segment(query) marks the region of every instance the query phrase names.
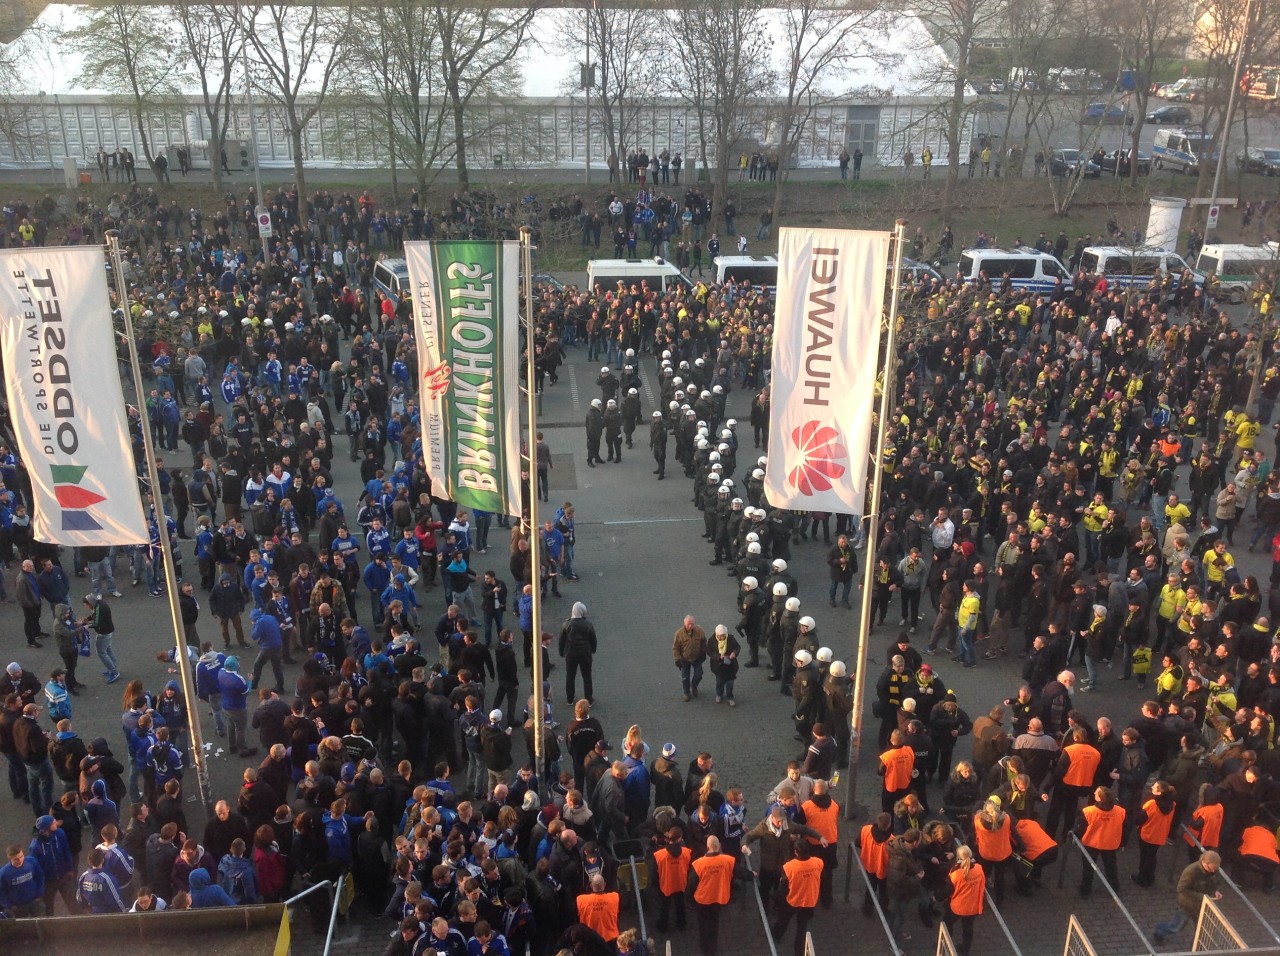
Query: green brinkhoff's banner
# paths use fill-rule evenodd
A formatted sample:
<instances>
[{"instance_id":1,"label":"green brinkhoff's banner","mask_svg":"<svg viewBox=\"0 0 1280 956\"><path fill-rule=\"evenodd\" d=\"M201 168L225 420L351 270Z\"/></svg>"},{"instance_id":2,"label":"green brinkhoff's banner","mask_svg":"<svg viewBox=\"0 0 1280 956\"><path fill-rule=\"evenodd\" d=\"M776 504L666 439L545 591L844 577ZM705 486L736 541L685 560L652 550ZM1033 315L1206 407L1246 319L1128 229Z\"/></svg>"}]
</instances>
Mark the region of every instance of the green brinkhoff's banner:
<instances>
[{"instance_id":1,"label":"green brinkhoff's banner","mask_svg":"<svg viewBox=\"0 0 1280 956\"><path fill-rule=\"evenodd\" d=\"M520 514L519 358L518 243L477 241L407 242L405 252L412 291L419 364L423 451L426 468L437 491L464 507L503 514Z\"/></svg>"}]
</instances>

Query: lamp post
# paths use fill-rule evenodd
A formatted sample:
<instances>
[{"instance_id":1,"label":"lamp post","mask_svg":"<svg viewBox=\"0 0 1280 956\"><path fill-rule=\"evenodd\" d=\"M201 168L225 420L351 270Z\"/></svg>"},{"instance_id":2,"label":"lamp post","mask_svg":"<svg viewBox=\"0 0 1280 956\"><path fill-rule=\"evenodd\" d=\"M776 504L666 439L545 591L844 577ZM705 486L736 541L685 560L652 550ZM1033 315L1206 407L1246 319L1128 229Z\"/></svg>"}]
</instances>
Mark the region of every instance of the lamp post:
<instances>
[{"instance_id":1,"label":"lamp post","mask_svg":"<svg viewBox=\"0 0 1280 956\"><path fill-rule=\"evenodd\" d=\"M40 99L41 109L41 119L42 131L46 144L48 162L51 173L52 182L56 184L57 180L53 157L52 142L49 119L46 107L46 92L41 90L38 95Z\"/></svg>"},{"instance_id":2,"label":"lamp post","mask_svg":"<svg viewBox=\"0 0 1280 956\"><path fill-rule=\"evenodd\" d=\"M1255 0L1246 0L1244 8L1241 35L1231 76L1229 93L1223 129L1223 139L1219 147L1211 193L1211 202L1206 211L1206 225L1204 234L1207 242L1210 228L1217 227L1213 217L1218 205L1224 162L1226 158L1239 86L1244 54L1248 40Z\"/></svg>"}]
</instances>

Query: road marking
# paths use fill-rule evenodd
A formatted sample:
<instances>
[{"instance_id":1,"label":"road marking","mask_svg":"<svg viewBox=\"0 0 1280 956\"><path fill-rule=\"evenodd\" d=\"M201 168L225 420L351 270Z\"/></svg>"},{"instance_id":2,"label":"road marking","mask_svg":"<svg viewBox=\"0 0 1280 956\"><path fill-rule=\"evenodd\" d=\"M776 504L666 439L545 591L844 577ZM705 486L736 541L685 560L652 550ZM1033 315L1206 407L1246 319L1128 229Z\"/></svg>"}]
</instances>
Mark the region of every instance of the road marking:
<instances>
[{"instance_id":1,"label":"road marking","mask_svg":"<svg viewBox=\"0 0 1280 956\"><path fill-rule=\"evenodd\" d=\"M634 519L598 522L606 526L615 525L649 524L654 523L671 523L694 522L704 520L699 517L689 517L687 518L664 518Z\"/></svg>"},{"instance_id":2,"label":"road marking","mask_svg":"<svg viewBox=\"0 0 1280 956\"><path fill-rule=\"evenodd\" d=\"M654 392L647 372L642 367L639 371L639 376L644 393L648 400L650 406L656 408L659 395Z\"/></svg>"},{"instance_id":3,"label":"road marking","mask_svg":"<svg viewBox=\"0 0 1280 956\"><path fill-rule=\"evenodd\" d=\"M578 383L576 369L571 363L568 366L569 389L572 407L575 412L579 412L581 409Z\"/></svg>"}]
</instances>

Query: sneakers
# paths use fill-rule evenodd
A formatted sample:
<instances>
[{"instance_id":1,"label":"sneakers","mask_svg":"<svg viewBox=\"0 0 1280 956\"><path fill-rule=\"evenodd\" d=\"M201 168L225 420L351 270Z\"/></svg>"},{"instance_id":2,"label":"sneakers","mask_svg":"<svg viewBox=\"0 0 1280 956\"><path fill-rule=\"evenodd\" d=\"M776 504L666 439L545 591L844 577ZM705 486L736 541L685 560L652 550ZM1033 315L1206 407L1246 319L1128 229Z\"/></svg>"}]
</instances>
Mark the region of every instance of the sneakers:
<instances>
[{"instance_id":1,"label":"sneakers","mask_svg":"<svg viewBox=\"0 0 1280 956\"><path fill-rule=\"evenodd\" d=\"M682 700L685 702L689 702L691 699L691 695L688 693L684 693L682 696Z\"/></svg>"},{"instance_id":2,"label":"sneakers","mask_svg":"<svg viewBox=\"0 0 1280 956\"><path fill-rule=\"evenodd\" d=\"M720 696L716 696L715 699L715 703L718 704L722 703L722 699Z\"/></svg>"},{"instance_id":3,"label":"sneakers","mask_svg":"<svg viewBox=\"0 0 1280 956\"><path fill-rule=\"evenodd\" d=\"M120 676L119 672L115 672L107 677L106 683L112 684L119 680Z\"/></svg>"}]
</instances>

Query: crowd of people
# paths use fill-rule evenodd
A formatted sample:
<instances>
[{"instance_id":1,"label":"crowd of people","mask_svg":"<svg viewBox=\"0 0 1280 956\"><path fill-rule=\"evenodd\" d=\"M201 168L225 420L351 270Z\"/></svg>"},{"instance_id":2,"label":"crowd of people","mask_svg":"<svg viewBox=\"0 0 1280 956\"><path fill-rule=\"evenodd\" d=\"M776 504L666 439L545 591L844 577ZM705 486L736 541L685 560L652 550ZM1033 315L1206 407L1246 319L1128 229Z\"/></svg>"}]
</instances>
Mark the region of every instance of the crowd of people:
<instances>
[{"instance_id":1,"label":"crowd of people","mask_svg":"<svg viewBox=\"0 0 1280 956\"><path fill-rule=\"evenodd\" d=\"M597 635L585 601L575 601L557 636L531 632L533 533L544 594L574 581L575 507L567 501L537 530L514 516L469 512L434 493L421 460L410 311L371 284L372 254L349 213L376 222L373 197L275 195L283 237L261 262L229 235L232 208L184 217L193 238L172 245L146 232L148 201L116 210L129 236L131 297L148 363L153 433L166 454L150 541L133 549L62 552L29 539L24 463L0 448L5 546L22 567L14 583L32 650L41 647L47 605L63 665L47 682L14 661L0 729L12 797L29 802L36 826L0 871L0 902L8 915L114 911L282 900L304 884L348 874L342 903L388 919L389 953L639 953L617 842L637 840L654 884L660 933L683 930L690 901L703 954L718 951L721 912L757 879L776 937L791 932L798 953L815 912L831 905L841 812L830 787L850 753L851 668L820 644L817 607L841 614L869 561L876 628L898 603L902 614L871 704L881 747L882 813L857 832L859 853L895 935L905 940L907 910L956 924L966 954L988 884L999 905L1010 873L1020 893L1035 894L1041 872L1074 831L1115 890L1118 846L1139 845L1135 882L1150 886L1159 850L1184 821L1207 852L1184 871L1177 916L1154 931L1169 936L1214 884L1218 855L1236 877L1271 886L1276 868L1275 720L1280 714L1280 647L1272 640L1276 601L1234 563L1237 532L1270 546L1280 569L1280 480L1258 443L1280 390L1273 332L1245 336L1200 295L1160 284L1129 294L1083 272L1046 295L1024 294L999 275L977 284L922 280L905 289L880 532L869 555L861 517L785 511L764 496L773 304L766 289L698 281L688 290L539 288L534 339L539 389L552 386L569 348L604 363L586 421L586 463L623 463L647 414L655 477L665 480L669 452L691 485L711 564L727 569L724 620L708 634L688 615L672 637L683 700L693 706L708 665L722 706L774 684L789 700L799 757L753 815L743 788L720 785L711 746L681 768L677 744L650 747L633 724L615 752L592 710ZM162 595L164 547L195 562L180 599L199 700L128 682L119 739L77 729L75 664L91 639L114 683L111 612L121 556L134 583ZM220 802L199 839L184 820L188 728L192 707L207 708L229 751L248 761L238 796ZM925 655L950 654L956 667L1002 667L1013 633L1023 683L998 702L961 702ZM538 766L524 670L559 653L573 719L546 722ZM1145 688L1124 713L1090 714L1086 694L1110 676ZM792 549L824 548L827 581L799 580ZM494 522L510 534L508 566L484 560ZM77 619L67 600L73 575L86 575L94 592ZM540 437L532 455L545 501L552 455ZM652 362L660 385L643 395L641 362ZM747 409L753 451L730 407ZM334 480L343 452L359 480ZM54 211L10 203L20 220Z\"/></svg>"}]
</instances>

